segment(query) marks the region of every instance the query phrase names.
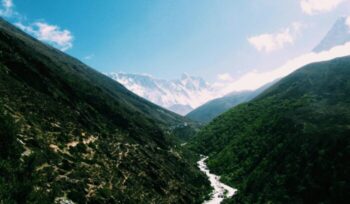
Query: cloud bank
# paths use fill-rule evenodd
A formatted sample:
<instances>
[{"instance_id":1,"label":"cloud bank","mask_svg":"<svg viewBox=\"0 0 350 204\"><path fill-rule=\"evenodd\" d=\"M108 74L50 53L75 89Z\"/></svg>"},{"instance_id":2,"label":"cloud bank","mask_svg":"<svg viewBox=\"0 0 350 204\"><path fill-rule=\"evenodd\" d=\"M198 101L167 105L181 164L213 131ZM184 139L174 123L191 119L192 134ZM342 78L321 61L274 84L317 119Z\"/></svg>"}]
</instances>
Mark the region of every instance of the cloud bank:
<instances>
[{"instance_id":1,"label":"cloud bank","mask_svg":"<svg viewBox=\"0 0 350 204\"><path fill-rule=\"evenodd\" d=\"M303 12L309 15L314 15L316 14L328 12L333 10L339 5L346 0L302 0L300 1L300 5L301 7Z\"/></svg>"},{"instance_id":2,"label":"cloud bank","mask_svg":"<svg viewBox=\"0 0 350 204\"><path fill-rule=\"evenodd\" d=\"M294 42L296 38L299 34L302 27L303 27L301 23L295 22L292 25L276 33L267 33L255 36L248 38L248 42L253 46L259 51L262 52L266 52L266 53L282 49L286 46L292 44L294 44Z\"/></svg>"},{"instance_id":3,"label":"cloud bank","mask_svg":"<svg viewBox=\"0 0 350 204\"><path fill-rule=\"evenodd\" d=\"M221 81L231 81L232 79L231 75L227 73L222 73L224 74L220 74L216 77Z\"/></svg>"},{"instance_id":4,"label":"cloud bank","mask_svg":"<svg viewBox=\"0 0 350 204\"><path fill-rule=\"evenodd\" d=\"M346 56L350 55L350 42L343 45L334 47L330 50L318 53L311 52L300 56L288 61L280 67L271 71L265 72L261 72L253 71L244 75L236 81L226 86L225 93L229 93L233 91L254 90L268 83L280 78L284 77L298 69L308 64L315 62L325 61L340 57Z\"/></svg>"}]
</instances>

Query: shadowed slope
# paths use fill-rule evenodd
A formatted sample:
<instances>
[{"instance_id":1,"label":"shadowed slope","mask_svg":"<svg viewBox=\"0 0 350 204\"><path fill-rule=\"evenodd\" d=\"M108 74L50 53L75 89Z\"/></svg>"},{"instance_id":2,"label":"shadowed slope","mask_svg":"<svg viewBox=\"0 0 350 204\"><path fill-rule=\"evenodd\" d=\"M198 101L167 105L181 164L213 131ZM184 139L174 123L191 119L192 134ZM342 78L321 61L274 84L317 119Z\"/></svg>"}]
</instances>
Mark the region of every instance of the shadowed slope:
<instances>
[{"instance_id":1,"label":"shadowed slope","mask_svg":"<svg viewBox=\"0 0 350 204\"><path fill-rule=\"evenodd\" d=\"M207 182L204 176L198 172L194 165L185 160L180 152L172 148L166 128L186 121L182 117L165 110L135 95L116 82L90 68L73 58L32 38L6 22L0 19L0 122L13 132L9 134L0 133L1 141L13 141L9 143L2 143L0 166L0 200L6 203L17 202L52 203L59 200L72 200L79 203L128 203L145 202L164 203L199 202L202 198L203 189L207 189Z\"/></svg>"}]
</instances>

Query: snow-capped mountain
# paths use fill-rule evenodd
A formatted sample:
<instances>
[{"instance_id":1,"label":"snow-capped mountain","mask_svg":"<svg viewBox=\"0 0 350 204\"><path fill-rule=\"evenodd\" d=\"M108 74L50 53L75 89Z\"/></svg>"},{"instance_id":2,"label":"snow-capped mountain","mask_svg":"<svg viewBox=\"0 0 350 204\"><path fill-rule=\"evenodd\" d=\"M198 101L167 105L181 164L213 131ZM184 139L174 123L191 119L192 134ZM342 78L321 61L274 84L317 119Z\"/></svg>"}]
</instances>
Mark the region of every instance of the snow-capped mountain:
<instances>
[{"instance_id":1,"label":"snow-capped mountain","mask_svg":"<svg viewBox=\"0 0 350 204\"><path fill-rule=\"evenodd\" d=\"M172 80L157 79L149 75L143 74L111 73L106 76L108 76L122 84L127 88L138 95L147 99L158 105L159 105L179 114L185 115L198 107L211 100L217 98L222 97L232 91L224 89L224 87L228 87L226 83L219 86L211 84L200 78L187 75L188 74L183 74L180 79ZM326 51L336 46L342 45L350 41L350 17L340 17L335 23L323 39L312 51L315 52L319 52Z\"/></svg>"},{"instance_id":2,"label":"snow-capped mountain","mask_svg":"<svg viewBox=\"0 0 350 204\"><path fill-rule=\"evenodd\" d=\"M340 45L342 45L350 41L350 17L342 17L337 20L333 26L323 39L313 50L315 52L320 52L328 50L333 47Z\"/></svg>"},{"instance_id":3,"label":"snow-capped mountain","mask_svg":"<svg viewBox=\"0 0 350 204\"><path fill-rule=\"evenodd\" d=\"M173 111L182 115L186 114L195 108L212 99L220 96L211 85L202 79L202 78L190 76L186 74L183 74L180 79L172 80L157 79L149 75L141 74L112 73L111 73L108 76L122 84L127 88L138 95L147 99L154 103Z\"/></svg>"}]
</instances>

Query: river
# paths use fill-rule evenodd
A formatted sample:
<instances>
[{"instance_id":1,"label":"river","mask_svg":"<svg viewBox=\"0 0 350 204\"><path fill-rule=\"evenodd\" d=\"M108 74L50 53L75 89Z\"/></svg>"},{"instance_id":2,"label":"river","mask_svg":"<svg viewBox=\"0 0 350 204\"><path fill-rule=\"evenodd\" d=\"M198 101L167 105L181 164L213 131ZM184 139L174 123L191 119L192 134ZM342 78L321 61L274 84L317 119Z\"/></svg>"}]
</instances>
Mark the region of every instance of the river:
<instances>
[{"instance_id":1,"label":"river","mask_svg":"<svg viewBox=\"0 0 350 204\"><path fill-rule=\"evenodd\" d=\"M225 198L229 198L233 196L237 190L227 185L226 185L220 181L220 177L216 175L210 173L210 172L205 162L208 158L209 157L202 157L197 163L200 170L206 174L210 181L211 185L214 189L212 193L211 192L211 196L210 200L204 202L203 204L220 204Z\"/></svg>"}]
</instances>

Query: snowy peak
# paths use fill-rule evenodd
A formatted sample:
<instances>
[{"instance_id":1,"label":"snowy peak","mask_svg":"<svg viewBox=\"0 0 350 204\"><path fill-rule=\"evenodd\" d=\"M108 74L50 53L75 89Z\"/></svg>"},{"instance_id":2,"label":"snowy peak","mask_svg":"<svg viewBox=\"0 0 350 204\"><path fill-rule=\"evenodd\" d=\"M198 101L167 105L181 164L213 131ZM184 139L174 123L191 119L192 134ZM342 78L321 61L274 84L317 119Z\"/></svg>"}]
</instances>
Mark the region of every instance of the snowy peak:
<instances>
[{"instance_id":1,"label":"snowy peak","mask_svg":"<svg viewBox=\"0 0 350 204\"><path fill-rule=\"evenodd\" d=\"M194 77L187 74L183 74L179 79L172 80L168 80L158 79L153 77L149 75L139 74L111 73L108 76L122 84L127 88L133 92L153 102L154 103L173 111L179 114L184 115L207 101L219 96L209 83L199 77Z\"/></svg>"},{"instance_id":2,"label":"snowy peak","mask_svg":"<svg viewBox=\"0 0 350 204\"><path fill-rule=\"evenodd\" d=\"M313 52L319 52L326 51L332 48L333 47L345 44L345 43L350 41L350 16L348 17L342 17L336 21L332 28L330 30L323 39L313 50Z\"/></svg>"},{"instance_id":3,"label":"snowy peak","mask_svg":"<svg viewBox=\"0 0 350 204\"><path fill-rule=\"evenodd\" d=\"M190 90L200 90L204 89L209 88L209 84L202 79L203 78L190 76L186 74L182 74L181 79L182 80L175 80L175 83L180 84Z\"/></svg>"}]
</instances>

